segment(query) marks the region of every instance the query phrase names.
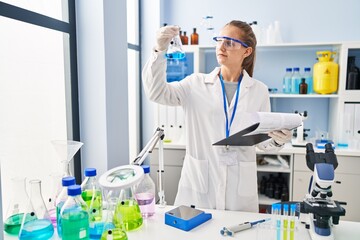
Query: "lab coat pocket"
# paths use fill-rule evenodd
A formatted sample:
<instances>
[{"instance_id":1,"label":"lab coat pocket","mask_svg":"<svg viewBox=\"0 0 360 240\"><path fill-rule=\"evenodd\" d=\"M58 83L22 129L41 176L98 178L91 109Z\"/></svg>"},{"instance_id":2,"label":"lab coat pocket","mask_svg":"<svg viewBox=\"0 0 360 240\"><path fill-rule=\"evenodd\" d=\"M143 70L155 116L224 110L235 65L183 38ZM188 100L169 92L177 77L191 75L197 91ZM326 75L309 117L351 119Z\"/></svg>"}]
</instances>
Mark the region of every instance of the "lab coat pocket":
<instances>
[{"instance_id":1,"label":"lab coat pocket","mask_svg":"<svg viewBox=\"0 0 360 240\"><path fill-rule=\"evenodd\" d=\"M183 186L191 189L196 191L200 193L207 193L208 191L208 160L202 160L194 158L188 154L185 157L184 163L182 171L182 175L184 176L183 181Z\"/></svg>"},{"instance_id":2,"label":"lab coat pocket","mask_svg":"<svg viewBox=\"0 0 360 240\"><path fill-rule=\"evenodd\" d=\"M241 162L243 161L239 162L239 173L238 180L239 178L238 185L238 195L241 196L246 196L248 197L253 196L257 194L257 177L256 166L256 162L253 161L249 162Z\"/></svg>"}]
</instances>

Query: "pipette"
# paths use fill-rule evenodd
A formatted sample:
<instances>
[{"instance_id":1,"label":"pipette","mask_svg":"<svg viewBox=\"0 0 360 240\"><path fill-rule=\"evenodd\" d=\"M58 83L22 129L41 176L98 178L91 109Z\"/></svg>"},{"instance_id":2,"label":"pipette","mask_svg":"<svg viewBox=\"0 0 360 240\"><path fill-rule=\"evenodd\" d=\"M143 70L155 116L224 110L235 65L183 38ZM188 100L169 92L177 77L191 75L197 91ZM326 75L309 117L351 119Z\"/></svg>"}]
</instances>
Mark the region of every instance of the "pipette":
<instances>
[{"instance_id":1,"label":"pipette","mask_svg":"<svg viewBox=\"0 0 360 240\"><path fill-rule=\"evenodd\" d=\"M221 229L220 231L221 235L226 236L232 236L236 233L244 230L249 229L255 225L259 223L261 223L270 220L270 218L266 218L268 219L262 219L257 221L251 222L247 222L235 225L228 227L223 227L222 231Z\"/></svg>"}]
</instances>

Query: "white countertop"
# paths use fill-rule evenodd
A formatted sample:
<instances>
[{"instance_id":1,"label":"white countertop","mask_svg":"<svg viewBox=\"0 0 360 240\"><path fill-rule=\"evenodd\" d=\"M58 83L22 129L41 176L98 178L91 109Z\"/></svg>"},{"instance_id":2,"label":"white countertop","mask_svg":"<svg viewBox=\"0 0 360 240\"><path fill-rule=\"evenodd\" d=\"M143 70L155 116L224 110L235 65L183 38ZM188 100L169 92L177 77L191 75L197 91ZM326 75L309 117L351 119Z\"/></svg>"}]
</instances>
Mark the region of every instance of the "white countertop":
<instances>
[{"instance_id":1,"label":"white countertop","mask_svg":"<svg viewBox=\"0 0 360 240\"><path fill-rule=\"evenodd\" d=\"M225 239L230 237L225 237L220 234L220 230L224 227L227 227L249 221L253 221L268 218L273 215L233 211L203 210L207 213L212 213L212 219L187 232L164 224L165 212L175 208L174 206L167 206L163 209L156 205L156 210L155 215L148 219L144 219L143 225L138 229L128 232L127 233L129 240L141 239L144 240L148 239L151 240L185 240L198 240ZM335 240L343 240L360 239L360 222L340 221L339 225L334 226ZM235 234L234 239L265 239L259 235L265 232L255 227ZM295 240L310 240L308 230L305 229L304 225L299 223L295 235ZM18 238L16 237L5 235L5 240L16 239ZM58 237L54 235L53 239L58 239Z\"/></svg>"},{"instance_id":2,"label":"white countertop","mask_svg":"<svg viewBox=\"0 0 360 240\"><path fill-rule=\"evenodd\" d=\"M285 144L284 148L277 152L277 153L286 154L306 154L306 148L304 147L293 147L290 143L286 143L288 144ZM345 156L360 156L360 149L337 148L336 148L335 149L335 153L336 155ZM185 144L183 143L179 144L173 143L164 143L164 149L177 149L182 150L180 149L185 149ZM324 152L324 149L313 148L315 152ZM265 152L257 148L256 151L258 153L272 153L270 152Z\"/></svg>"}]
</instances>

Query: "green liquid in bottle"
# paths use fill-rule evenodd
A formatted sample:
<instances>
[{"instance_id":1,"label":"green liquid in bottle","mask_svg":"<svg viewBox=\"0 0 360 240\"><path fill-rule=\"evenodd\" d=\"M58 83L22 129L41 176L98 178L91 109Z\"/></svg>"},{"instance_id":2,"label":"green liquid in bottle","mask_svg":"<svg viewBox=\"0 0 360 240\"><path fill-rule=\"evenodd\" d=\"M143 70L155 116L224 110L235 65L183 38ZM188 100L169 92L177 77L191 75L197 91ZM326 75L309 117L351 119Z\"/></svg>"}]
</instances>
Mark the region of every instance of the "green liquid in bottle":
<instances>
[{"instance_id":1,"label":"green liquid in bottle","mask_svg":"<svg viewBox=\"0 0 360 240\"><path fill-rule=\"evenodd\" d=\"M101 191L96 191L94 195L94 200L92 205L92 209L89 209L89 213L90 217L90 222L99 221L103 220L102 219L102 196ZM93 191L91 190L86 190L82 192L82 197L83 199L86 203L88 207L89 208L90 208L91 203L93 195Z\"/></svg>"},{"instance_id":2,"label":"green liquid in bottle","mask_svg":"<svg viewBox=\"0 0 360 240\"><path fill-rule=\"evenodd\" d=\"M108 238L108 236L112 236L112 239L115 240L128 240L127 235L125 232L118 228L113 228L115 229L111 229L104 231L101 237L101 240L107 240Z\"/></svg>"},{"instance_id":3,"label":"green liquid in bottle","mask_svg":"<svg viewBox=\"0 0 360 240\"><path fill-rule=\"evenodd\" d=\"M87 212L82 210L80 211L76 209L69 209L68 212L62 214L61 221L62 235L62 239L65 240L88 240L89 238L89 217Z\"/></svg>"},{"instance_id":4,"label":"green liquid in bottle","mask_svg":"<svg viewBox=\"0 0 360 240\"><path fill-rule=\"evenodd\" d=\"M7 218L4 224L4 231L9 234L14 235L18 235L20 230L22 221L24 214L25 213L21 213L10 216L8 219ZM27 214L26 217L25 222L26 222L37 219L36 218L36 216L32 216L29 214Z\"/></svg>"},{"instance_id":5,"label":"green liquid in bottle","mask_svg":"<svg viewBox=\"0 0 360 240\"><path fill-rule=\"evenodd\" d=\"M133 230L141 226L143 222L143 220L141 212L138 203L134 200L126 200L117 204L116 209L115 207L114 221L115 227L121 229L125 229L126 231Z\"/></svg>"}]
</instances>

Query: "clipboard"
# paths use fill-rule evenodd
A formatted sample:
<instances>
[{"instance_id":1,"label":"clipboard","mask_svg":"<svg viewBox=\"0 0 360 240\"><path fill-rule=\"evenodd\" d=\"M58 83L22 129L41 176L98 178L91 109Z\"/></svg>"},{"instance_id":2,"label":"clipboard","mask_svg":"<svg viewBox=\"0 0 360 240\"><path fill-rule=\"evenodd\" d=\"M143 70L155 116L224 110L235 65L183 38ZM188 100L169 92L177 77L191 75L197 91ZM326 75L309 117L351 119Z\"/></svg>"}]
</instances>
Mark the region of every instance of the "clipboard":
<instances>
[{"instance_id":1,"label":"clipboard","mask_svg":"<svg viewBox=\"0 0 360 240\"><path fill-rule=\"evenodd\" d=\"M243 130L232 135L213 144L213 145L218 146L252 146L259 143L269 139L272 138L267 135L269 134L261 133L260 133L252 135L245 135L252 132L256 130L260 124L259 122L248 127Z\"/></svg>"}]
</instances>

